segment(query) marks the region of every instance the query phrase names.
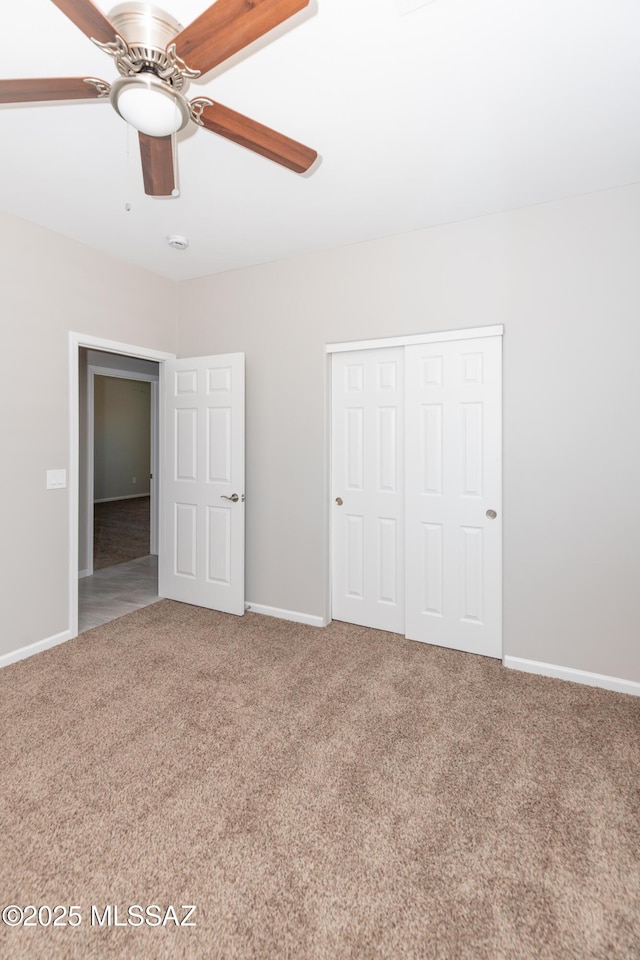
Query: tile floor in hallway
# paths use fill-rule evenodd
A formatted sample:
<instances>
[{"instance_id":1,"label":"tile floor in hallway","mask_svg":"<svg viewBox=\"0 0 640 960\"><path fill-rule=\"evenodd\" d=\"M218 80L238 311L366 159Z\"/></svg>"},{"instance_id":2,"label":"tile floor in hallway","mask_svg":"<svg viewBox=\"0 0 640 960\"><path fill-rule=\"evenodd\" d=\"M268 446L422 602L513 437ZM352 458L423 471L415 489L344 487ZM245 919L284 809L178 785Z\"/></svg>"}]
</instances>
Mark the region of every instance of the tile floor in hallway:
<instances>
[{"instance_id":1,"label":"tile floor in hallway","mask_svg":"<svg viewBox=\"0 0 640 960\"><path fill-rule=\"evenodd\" d=\"M158 589L157 556L147 556L99 570L91 576L79 579L79 620L78 629L80 633L153 603L158 600Z\"/></svg>"}]
</instances>

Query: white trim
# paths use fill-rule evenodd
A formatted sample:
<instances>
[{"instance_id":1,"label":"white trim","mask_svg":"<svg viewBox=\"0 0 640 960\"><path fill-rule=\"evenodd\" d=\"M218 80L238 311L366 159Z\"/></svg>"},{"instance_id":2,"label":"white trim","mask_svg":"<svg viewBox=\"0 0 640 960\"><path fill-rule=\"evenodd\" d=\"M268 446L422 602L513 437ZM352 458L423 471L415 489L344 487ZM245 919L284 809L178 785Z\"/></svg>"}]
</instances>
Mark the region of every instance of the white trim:
<instances>
[{"instance_id":1,"label":"white trim","mask_svg":"<svg viewBox=\"0 0 640 960\"><path fill-rule=\"evenodd\" d=\"M104 339L99 337L92 336L74 332L69 333L70 342L75 342L76 346L91 349L96 349L103 352L114 353L141 359L146 359L159 362L176 358L176 355L147 348Z\"/></svg>"},{"instance_id":2,"label":"white trim","mask_svg":"<svg viewBox=\"0 0 640 960\"><path fill-rule=\"evenodd\" d=\"M138 494L126 495L115 497L97 499L93 501L94 504L110 502L115 502L124 500L145 498L150 496L150 492Z\"/></svg>"},{"instance_id":3,"label":"white trim","mask_svg":"<svg viewBox=\"0 0 640 960\"><path fill-rule=\"evenodd\" d=\"M150 487L150 555L158 555L159 532L158 534L159 514L158 489L159 461L159 438L158 434L159 414L158 406L159 402L159 378L151 383L151 420L150 424L151 438L150 461L151 466Z\"/></svg>"},{"instance_id":4,"label":"white trim","mask_svg":"<svg viewBox=\"0 0 640 960\"><path fill-rule=\"evenodd\" d=\"M72 630L68 630L12 651L0 656L0 668L5 667L67 641L73 638Z\"/></svg>"},{"instance_id":5,"label":"white trim","mask_svg":"<svg viewBox=\"0 0 640 960\"><path fill-rule=\"evenodd\" d=\"M126 379L153 383L159 381L159 374L140 373L132 371L124 371L105 366L98 364L91 364L86 368L95 375L107 377L112 377L118 379Z\"/></svg>"},{"instance_id":6,"label":"white trim","mask_svg":"<svg viewBox=\"0 0 640 960\"><path fill-rule=\"evenodd\" d=\"M324 627L328 625L329 620L323 617L288 610L259 604L245 603L245 611L250 612L317 627Z\"/></svg>"},{"instance_id":7,"label":"white trim","mask_svg":"<svg viewBox=\"0 0 640 960\"><path fill-rule=\"evenodd\" d=\"M327 353L345 352L368 349L385 348L431 343L483 338L504 335L504 328L502 324L490 326L405 336L390 338L327 344L325 349Z\"/></svg>"},{"instance_id":8,"label":"white trim","mask_svg":"<svg viewBox=\"0 0 640 960\"><path fill-rule=\"evenodd\" d=\"M84 569L86 570L79 571L78 574L78 579L82 579L92 575L92 571L88 570L90 569Z\"/></svg>"},{"instance_id":9,"label":"white trim","mask_svg":"<svg viewBox=\"0 0 640 960\"><path fill-rule=\"evenodd\" d=\"M635 696L640 696L640 682L633 681L556 665L509 656L504 656L503 665L507 668L573 682L585 685L593 686Z\"/></svg>"},{"instance_id":10,"label":"white trim","mask_svg":"<svg viewBox=\"0 0 640 960\"><path fill-rule=\"evenodd\" d=\"M104 339L71 331L68 335L69 351L69 463L68 485L69 497L68 590L68 607L69 629L67 639L78 635L78 551L79 501L79 352L81 347L97 349L106 352L155 361L160 363L160 380L162 384L162 363L169 359L176 359L174 354Z\"/></svg>"},{"instance_id":11,"label":"white trim","mask_svg":"<svg viewBox=\"0 0 640 960\"><path fill-rule=\"evenodd\" d=\"M86 450L85 501L84 505L85 517L85 561L89 575L93 575L94 543L94 505L95 479L94 474L95 464L95 378L93 369L90 364L86 366L86 383L85 440Z\"/></svg>"},{"instance_id":12,"label":"white trim","mask_svg":"<svg viewBox=\"0 0 640 960\"><path fill-rule=\"evenodd\" d=\"M164 363L159 364L159 379L156 409L157 413L157 429L156 434L157 438L156 457L156 501L158 510L156 520L157 541L155 545L158 558L158 594L162 597L161 586L161 562L164 549L164 543L160 520L160 505L162 501L163 489L163 480L160 465L164 457L164 444L165 416L163 408L165 397L165 390L169 388L169 382L166 375L166 367Z\"/></svg>"}]
</instances>

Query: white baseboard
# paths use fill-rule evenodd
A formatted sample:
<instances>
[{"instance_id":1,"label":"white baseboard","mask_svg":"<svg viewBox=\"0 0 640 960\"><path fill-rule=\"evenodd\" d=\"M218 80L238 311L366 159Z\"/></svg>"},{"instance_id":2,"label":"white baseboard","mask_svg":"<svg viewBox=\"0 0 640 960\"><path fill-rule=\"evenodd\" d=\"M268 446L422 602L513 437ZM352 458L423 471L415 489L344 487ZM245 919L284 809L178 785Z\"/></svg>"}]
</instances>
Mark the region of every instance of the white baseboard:
<instances>
[{"instance_id":1,"label":"white baseboard","mask_svg":"<svg viewBox=\"0 0 640 960\"><path fill-rule=\"evenodd\" d=\"M67 641L73 637L71 630L65 631L10 652L0 656L0 668L4 667Z\"/></svg>"},{"instance_id":2,"label":"white baseboard","mask_svg":"<svg viewBox=\"0 0 640 960\"><path fill-rule=\"evenodd\" d=\"M318 627L326 627L329 621L321 616L317 616L259 604L247 603L245 606L245 610L256 613L290 621Z\"/></svg>"},{"instance_id":3,"label":"white baseboard","mask_svg":"<svg viewBox=\"0 0 640 960\"><path fill-rule=\"evenodd\" d=\"M640 683L613 677L536 661L509 656L505 656L502 661L505 667L521 671L579 683L585 685L594 686L635 696L640 696Z\"/></svg>"},{"instance_id":4,"label":"white baseboard","mask_svg":"<svg viewBox=\"0 0 640 960\"><path fill-rule=\"evenodd\" d=\"M92 571L88 570L90 569L84 569L86 570L79 571L78 574L78 579L81 579L89 576L92 575Z\"/></svg>"},{"instance_id":5,"label":"white baseboard","mask_svg":"<svg viewBox=\"0 0 640 960\"><path fill-rule=\"evenodd\" d=\"M143 492L134 494L121 496L104 498L100 499L94 499L94 504L121 501L121 500L136 499L144 497L150 497L150 491Z\"/></svg>"}]
</instances>

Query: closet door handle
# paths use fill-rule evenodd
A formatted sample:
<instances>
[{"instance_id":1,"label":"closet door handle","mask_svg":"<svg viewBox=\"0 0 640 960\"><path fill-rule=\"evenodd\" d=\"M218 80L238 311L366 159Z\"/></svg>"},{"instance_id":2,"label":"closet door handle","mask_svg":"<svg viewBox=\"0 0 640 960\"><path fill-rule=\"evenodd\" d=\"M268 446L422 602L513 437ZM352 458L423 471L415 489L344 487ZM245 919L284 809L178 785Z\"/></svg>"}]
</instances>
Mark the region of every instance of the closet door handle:
<instances>
[{"instance_id":1,"label":"closet door handle","mask_svg":"<svg viewBox=\"0 0 640 960\"><path fill-rule=\"evenodd\" d=\"M231 501L235 503L238 502L239 498L238 494L236 493L235 493L230 496L222 495L221 494L221 498Z\"/></svg>"}]
</instances>

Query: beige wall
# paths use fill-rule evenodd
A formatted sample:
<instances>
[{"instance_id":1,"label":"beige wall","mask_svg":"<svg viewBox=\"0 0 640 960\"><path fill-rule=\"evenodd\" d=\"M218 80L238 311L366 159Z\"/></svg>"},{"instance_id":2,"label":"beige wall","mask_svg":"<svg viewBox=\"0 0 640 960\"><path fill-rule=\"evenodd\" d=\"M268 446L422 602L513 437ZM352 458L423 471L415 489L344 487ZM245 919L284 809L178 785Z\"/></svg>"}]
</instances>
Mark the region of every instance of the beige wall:
<instances>
[{"instance_id":1,"label":"beige wall","mask_svg":"<svg viewBox=\"0 0 640 960\"><path fill-rule=\"evenodd\" d=\"M324 343L500 323L505 324L504 573L505 649L509 655L640 681L640 658L635 599L639 562L640 398L637 358L640 353L640 186L633 186L174 285L9 216L0 215L3 350L0 389L4 475L1 514L2 654L67 630L68 491L45 491L45 469L68 466L68 330L188 355L245 350L247 359L247 599L256 603L323 616L328 610L327 368Z\"/></svg>"},{"instance_id":2,"label":"beige wall","mask_svg":"<svg viewBox=\"0 0 640 960\"><path fill-rule=\"evenodd\" d=\"M151 399L151 383L99 375L94 378L94 501L118 499L124 497L148 495L150 491Z\"/></svg>"},{"instance_id":3,"label":"beige wall","mask_svg":"<svg viewBox=\"0 0 640 960\"><path fill-rule=\"evenodd\" d=\"M178 330L179 356L245 350L247 359L247 600L319 616L327 613L327 410L326 342L388 336L504 323L504 636L507 655L640 681L640 658L636 604L640 535L640 381L637 370L640 347L640 186L633 186L187 282L181 285L182 317Z\"/></svg>"},{"instance_id":4,"label":"beige wall","mask_svg":"<svg viewBox=\"0 0 640 960\"><path fill-rule=\"evenodd\" d=\"M69 468L69 443L68 332L74 331L171 352L175 350L174 284L109 258L58 235L5 214L0 214L0 255L1 325L4 347L0 361L0 396L3 477L0 507L0 557L1 613L0 655L66 631L69 626L68 595L69 490L45 490L47 468Z\"/></svg>"}]
</instances>

